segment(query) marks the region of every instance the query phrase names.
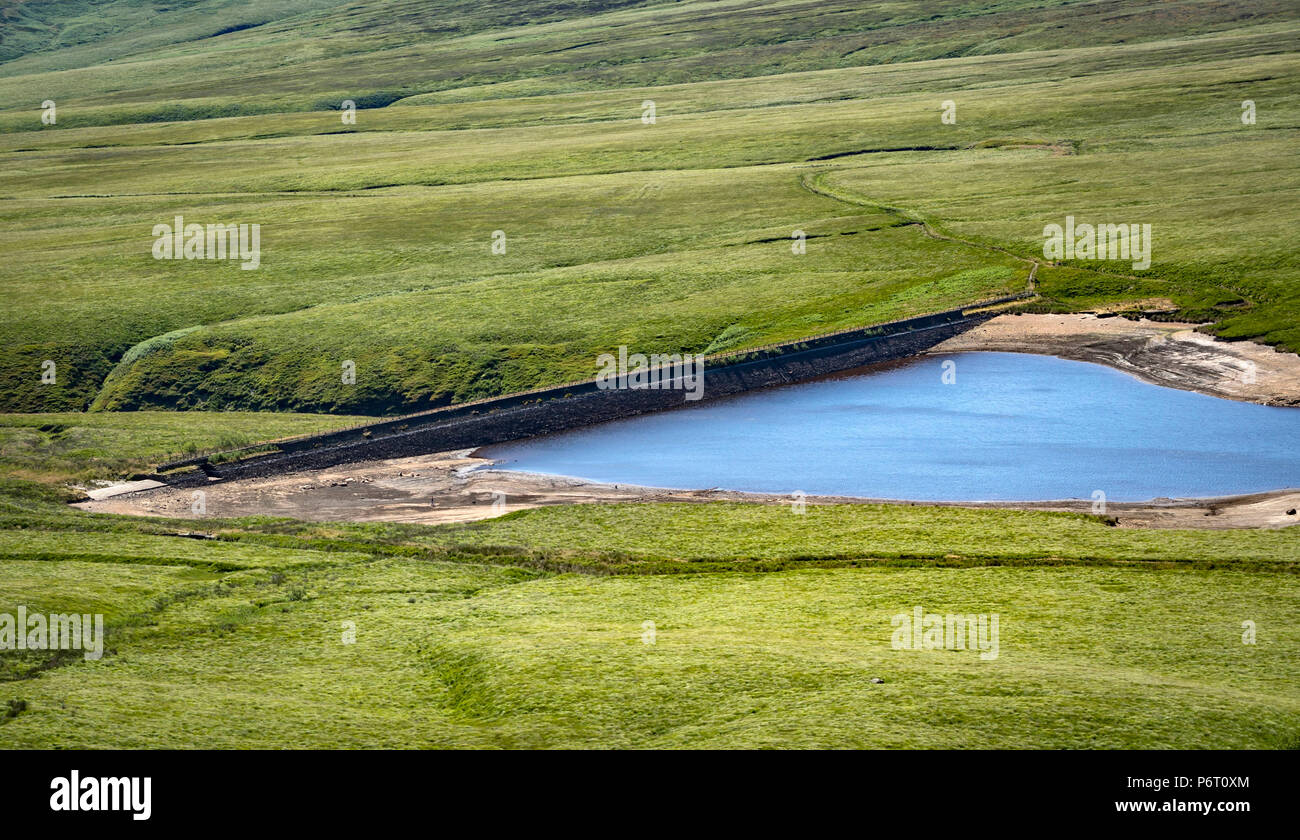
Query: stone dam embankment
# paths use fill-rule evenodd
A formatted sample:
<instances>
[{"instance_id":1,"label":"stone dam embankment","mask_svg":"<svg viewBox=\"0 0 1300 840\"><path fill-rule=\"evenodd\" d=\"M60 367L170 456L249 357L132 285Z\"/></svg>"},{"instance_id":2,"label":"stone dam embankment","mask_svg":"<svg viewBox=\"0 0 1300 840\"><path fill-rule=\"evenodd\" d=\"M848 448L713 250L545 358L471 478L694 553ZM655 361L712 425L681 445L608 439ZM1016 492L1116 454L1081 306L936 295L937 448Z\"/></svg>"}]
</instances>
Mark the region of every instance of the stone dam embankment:
<instances>
[{"instance_id":1,"label":"stone dam embankment","mask_svg":"<svg viewBox=\"0 0 1300 840\"><path fill-rule=\"evenodd\" d=\"M239 458L239 450L227 453L224 462L213 455L196 456L159 465L159 473L190 467L199 468L169 475L163 479L173 486L203 485L217 479L265 477L295 471L477 447L537 436L691 404L681 389L601 389L594 380L494 398L371 423L347 429L274 442L274 451L259 453L251 447L247 457ZM706 359L701 400L711 400L914 356L993 317L987 307L1023 299L1022 293L942 312Z\"/></svg>"}]
</instances>

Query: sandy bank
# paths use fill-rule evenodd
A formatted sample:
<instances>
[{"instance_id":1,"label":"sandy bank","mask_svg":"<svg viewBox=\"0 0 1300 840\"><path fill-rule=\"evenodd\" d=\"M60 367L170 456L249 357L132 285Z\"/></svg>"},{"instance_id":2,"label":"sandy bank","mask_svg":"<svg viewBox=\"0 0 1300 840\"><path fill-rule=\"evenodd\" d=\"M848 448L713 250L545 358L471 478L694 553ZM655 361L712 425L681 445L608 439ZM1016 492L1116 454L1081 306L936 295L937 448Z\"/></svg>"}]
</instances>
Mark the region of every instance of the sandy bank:
<instances>
[{"instance_id":1,"label":"sandy bank","mask_svg":"<svg viewBox=\"0 0 1300 840\"><path fill-rule=\"evenodd\" d=\"M743 501L777 505L791 504L790 496L715 490L674 490L599 483L570 478L491 469L493 462L456 452L356 464L266 478L216 482L204 488L207 516L223 518L256 515L280 516L312 521L388 521L433 524L474 521L525 508L574 503ZM1117 518L1119 527L1220 529L1285 527L1300 522L1300 515L1286 514L1300 506L1300 489L1204 500L1165 500L1143 503L1109 503L1107 513ZM78 503L78 507L95 512L192 518L193 489L164 487ZM1091 512L1090 499L1052 502L959 504L953 506ZM808 504L860 504L876 501L849 497L807 496ZM887 502L904 505L927 505L931 503Z\"/></svg>"},{"instance_id":2,"label":"sandy bank","mask_svg":"<svg viewBox=\"0 0 1300 840\"><path fill-rule=\"evenodd\" d=\"M482 519L525 508L571 503L744 501L768 504L790 504L789 496L714 490L669 490L491 469L493 463L459 451L368 462L262 478L215 482L204 488L208 517L271 515L314 521L390 521L434 524ZM1300 357L1248 342L1221 342L1195 332L1192 325L1079 315L1003 315L936 346L930 353L977 351L1030 352L1110 365L1155 384L1265 404L1300 406ZM1286 513L1300 506L1300 489L1232 497L1109 504L1107 514L1116 517L1120 528L1279 528L1298 523L1300 516ZM124 487L94 493L101 498L78 504L84 509L106 513L192 517L193 489L160 488L128 493ZM959 503L955 506L1091 512L1091 500L1016 503ZM859 504L876 501L849 497L806 497L809 504Z\"/></svg>"},{"instance_id":3,"label":"sandy bank","mask_svg":"<svg viewBox=\"0 0 1300 840\"><path fill-rule=\"evenodd\" d=\"M1200 392L1220 397L1273 405L1300 406L1300 356L1250 342L1224 342L1194 331L1195 325L1077 314L1073 315L1002 315L935 346L929 352L999 351L1043 354L1108 365L1158 385Z\"/></svg>"}]
</instances>

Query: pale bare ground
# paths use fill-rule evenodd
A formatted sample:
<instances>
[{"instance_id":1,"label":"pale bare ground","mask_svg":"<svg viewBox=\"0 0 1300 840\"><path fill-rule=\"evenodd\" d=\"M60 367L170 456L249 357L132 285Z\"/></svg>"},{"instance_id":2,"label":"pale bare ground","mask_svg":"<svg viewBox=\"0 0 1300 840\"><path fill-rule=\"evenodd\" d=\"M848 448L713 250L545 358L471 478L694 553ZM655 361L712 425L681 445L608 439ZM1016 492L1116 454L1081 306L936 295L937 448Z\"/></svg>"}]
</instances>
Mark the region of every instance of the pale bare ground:
<instances>
[{"instance_id":1,"label":"pale bare ground","mask_svg":"<svg viewBox=\"0 0 1300 840\"><path fill-rule=\"evenodd\" d=\"M1000 315L971 330L938 344L928 352L934 354L974 351L994 351L1036 353L1108 365L1158 385L1200 392L1224 398L1281 406L1300 406L1300 356L1247 341L1225 342L1195 331L1193 324L1139 320L1083 314L1051 315Z\"/></svg>"},{"instance_id":2,"label":"pale bare ground","mask_svg":"<svg viewBox=\"0 0 1300 840\"><path fill-rule=\"evenodd\" d=\"M493 469L494 463L465 450L298 472L269 478L213 482L204 488L205 517L268 515L312 521L388 521L433 524L474 521L526 508L574 503L743 501L777 505L793 503L789 496L708 489L681 490L605 484L580 479ZM1073 315L1003 315L931 349L932 354L987 350L1040 353L1109 365L1156 384L1272 405L1300 405L1300 357L1248 342L1222 342L1193 331L1193 325L1077 314ZM1300 490L1293 488L1243 496L1108 504L1104 514L1115 518L1118 527L1219 529L1285 527L1299 522ZM77 505L90 511L193 518L194 489L162 487L139 492L124 484ZM1091 499L1029 502L946 503L958 507L1095 512ZM849 497L808 496L807 504L936 504Z\"/></svg>"},{"instance_id":3,"label":"pale bare ground","mask_svg":"<svg viewBox=\"0 0 1300 840\"><path fill-rule=\"evenodd\" d=\"M212 482L203 489L204 513L193 513L195 488L163 487L81 502L76 506L94 512L187 518L268 515L311 521L384 521L432 524L475 521L527 508L578 503L739 501L788 506L795 501L791 496L708 489L680 490L597 483L574 478L493 469L494 461L473 457L471 449L306 471L267 478ZM1118 527L1219 529L1284 527L1300 521L1300 516L1286 513L1300 506L1300 488L1246 496L1193 500L1160 500L1144 503L1110 503L1104 513L1116 519ZM952 503L958 507L1093 512L1091 499L1047 502L1007 503ZM938 504L829 496L807 496L806 504L858 504L875 503L934 506Z\"/></svg>"}]
</instances>

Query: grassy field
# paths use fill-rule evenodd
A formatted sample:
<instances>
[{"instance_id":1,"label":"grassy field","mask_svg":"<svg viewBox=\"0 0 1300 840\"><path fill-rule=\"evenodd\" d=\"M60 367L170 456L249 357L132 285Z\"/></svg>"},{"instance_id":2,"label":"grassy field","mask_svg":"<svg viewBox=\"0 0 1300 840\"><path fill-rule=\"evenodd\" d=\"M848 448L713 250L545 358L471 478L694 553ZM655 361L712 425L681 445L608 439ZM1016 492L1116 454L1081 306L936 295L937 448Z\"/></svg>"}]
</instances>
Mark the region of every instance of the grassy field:
<instances>
[{"instance_id":1,"label":"grassy field","mask_svg":"<svg viewBox=\"0 0 1300 840\"><path fill-rule=\"evenodd\" d=\"M1294 247L1300 24L1284 5L1170 3L1117 39L1103 26L1079 43L1062 43L1054 14L1113 16L1113 3L1004 3L976 18L959 4L930 3L937 22L910 4L874 4L866 10L787 3L710 5L705 37L737 40L736 52L690 44L675 31L668 65L679 69L706 55L715 72L665 78L643 50L668 50L669 19L702 14L699 4L628 4L578 18L538 5L533 28L502 30L494 13L467 12L417 45L402 40L428 19L373 20L368 9L349 15L348 37L321 34L342 10L315 6L287 22L164 46L122 18L123 31L0 64L0 83L48 90L61 107L57 125L40 126L38 108L0 110L0 227L8 262L0 285L11 304L0 326L0 409L24 412L161 408L388 414L593 376L595 356L622 345L660 353L740 348L928 311L1025 287L1027 262L1041 255L1043 226L1070 216L1153 226L1152 267L1136 273L1127 262L1074 262L1039 272L1041 299L1027 306L1058 311L1157 298L1218 334L1299 349ZM256 271L223 261L154 260L152 227L179 214L188 221L260 223L263 260ZM354 126L316 104L342 77L338 55L366 54L366 73L346 73L354 98L380 94L388 41L399 41L402 73L429 88L360 112ZM419 58L446 50L503 50L514 41L547 61L526 80L473 74L443 80ZM218 101L247 116L144 123L136 110L160 99L180 110ZM218 77L257 81L258 103L210 94ZM857 28L873 33L840 62L820 51ZM600 20L627 24L597 44L573 30ZM285 38L306 45L319 35L332 46L284 58ZM1241 124L1241 101L1257 102L1257 124ZM929 238L915 220L972 244ZM958 104L955 125L939 121L942 101ZM808 234L807 254L791 253L792 231ZM817 34L790 52L790 27ZM946 39L949 25L974 41L958 49ZM641 122L643 101L656 102L656 123ZM506 253L492 253L493 231L506 233ZM56 383L41 382L44 361L56 363ZM344 361L356 363L355 385L339 376Z\"/></svg>"},{"instance_id":2,"label":"grassy field","mask_svg":"<svg viewBox=\"0 0 1300 840\"><path fill-rule=\"evenodd\" d=\"M142 411L125 413L82 413L0 414L0 472L7 476L27 478L45 483L119 479L134 472L150 472L161 460L195 452L238 447L259 441L331 429L362 421L365 417L228 412L183 413Z\"/></svg>"},{"instance_id":3,"label":"grassy field","mask_svg":"<svg viewBox=\"0 0 1300 840\"><path fill-rule=\"evenodd\" d=\"M236 5L209 0L156 10L134 0L96 3L65 0L49 4L6 3L5 78L0 97L14 111L34 88L76 107L71 124L127 123L320 109L350 98L371 108L419 95L455 101L762 76L786 72L1151 41L1172 36L1196 36L1296 20L1300 13L1284 0L1254 0L1250 4L1175 0L1138 8L1118 0L1006 0L974 5L957 0L863 3L804 0L689 0L582 0L561 4L545 0L524 0L503 8L459 0L406 0L378 5L345 3L340 0L260 0Z\"/></svg>"},{"instance_id":4,"label":"grassy field","mask_svg":"<svg viewBox=\"0 0 1300 840\"><path fill-rule=\"evenodd\" d=\"M751 747L1296 748L1300 745L1300 531L1138 531L1090 515L878 505L789 508L731 503L549 507L462 526L92 516L67 505L88 483L142 472L168 457L348 425L361 419L589 377L601 352L718 352L859 326L1025 289L1048 222L1151 223L1152 266L1074 260L1038 266L1034 311L1149 305L1218 335L1300 351L1295 228L1300 221L1300 8L1283 0L1021 0L852 3L805 0L528 0L503 6L454 0L263 0L160 5L136 0L0 1L0 294L0 607L105 615L105 656L0 650L0 748L225 747ZM179 215L191 222L260 224L262 264L153 259L153 227ZM967 650L894 650L891 619L914 610L1000 617L998 657ZM355 125L340 119L343 99L358 104ZM57 103L57 122L42 124L43 101ZM793 231L806 232L807 253L791 251Z\"/></svg>"},{"instance_id":5,"label":"grassy field","mask_svg":"<svg viewBox=\"0 0 1300 840\"><path fill-rule=\"evenodd\" d=\"M480 523L444 527L433 537L419 537L418 541L460 547L521 547L558 554L598 551L624 553L629 570L648 563L653 570L707 568L716 563L743 568L748 560L759 568L817 562L848 562L863 559L955 565L1077 562L1251 566L1293 570L1300 559L1300 530L1291 528L1271 531L1152 531L1115 528L1102 517L1078 514L883 505L816 505L795 516L788 507L739 503L704 504L617 504L539 508ZM613 559L608 568L619 570L624 565Z\"/></svg>"},{"instance_id":6,"label":"grassy field","mask_svg":"<svg viewBox=\"0 0 1300 840\"><path fill-rule=\"evenodd\" d=\"M26 709L0 727L0 745L25 748L256 747L732 747L1276 748L1296 746L1300 707L1296 697L1297 581L1231 572L1127 573L1101 569L830 570L650 578L537 577L496 567L435 563L356 562L330 554L336 565L279 578L265 572L168 574L169 567L4 561L5 577L42 594L72 585L91 594L111 589L111 655L97 662L72 661L37 678L0 684L0 692ZM999 613L999 657L983 662L974 651L891 650L891 617L919 604L928 611ZM1242 645L1240 625L1247 618L1261 627L1259 644ZM30 607L53 611L61 605L33 597ZM345 621L354 623L355 644L344 644ZM647 621L654 622L654 644L644 643Z\"/></svg>"},{"instance_id":7,"label":"grassy field","mask_svg":"<svg viewBox=\"0 0 1300 840\"><path fill-rule=\"evenodd\" d=\"M0 722L0 747L715 747L1294 748L1300 735L1300 698L1296 694L1300 594L1295 529L1276 532L1161 532L1157 541L1073 515L867 507L811 508L804 518L779 508L720 505L551 508L466 527L306 524L281 520L173 521L83 514L63 507L55 488L10 480L0 491L0 604L24 604L30 612L101 612L107 624L104 659L29 651L0 653L0 702L16 712ZM918 606L927 612L999 615L998 658L983 661L976 650L894 650L891 619ZM197 528L222 535L218 542L177 537ZM1242 644L1242 621L1256 622L1257 644ZM911 556L908 568L889 565L901 545ZM820 568L818 557L857 568ZM1212 556L1214 568L1196 568L1198 555ZM695 572L623 575L622 571Z\"/></svg>"}]
</instances>

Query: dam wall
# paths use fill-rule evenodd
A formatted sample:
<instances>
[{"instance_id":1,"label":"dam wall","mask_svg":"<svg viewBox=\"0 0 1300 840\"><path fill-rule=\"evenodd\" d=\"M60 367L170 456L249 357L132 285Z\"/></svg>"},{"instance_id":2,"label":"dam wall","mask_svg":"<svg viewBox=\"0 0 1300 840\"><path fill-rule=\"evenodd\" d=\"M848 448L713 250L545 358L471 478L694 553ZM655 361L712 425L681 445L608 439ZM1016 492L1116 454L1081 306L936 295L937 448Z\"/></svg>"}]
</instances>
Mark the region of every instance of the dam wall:
<instances>
[{"instance_id":1,"label":"dam wall","mask_svg":"<svg viewBox=\"0 0 1300 840\"><path fill-rule=\"evenodd\" d=\"M859 367L912 357L992 317L992 312L969 312L974 306L706 359L701 399L689 402L683 389L601 389L594 380L484 400L337 431L275 442L276 451L215 464L204 455L160 465L159 471L193 465L200 469L164 478L171 485L200 486L214 479L260 477L294 471L476 447L558 432L650 412L677 409L762 388L798 382ZM1016 296L977 304L984 307L1020 298Z\"/></svg>"}]
</instances>

